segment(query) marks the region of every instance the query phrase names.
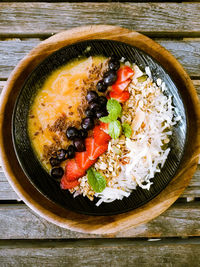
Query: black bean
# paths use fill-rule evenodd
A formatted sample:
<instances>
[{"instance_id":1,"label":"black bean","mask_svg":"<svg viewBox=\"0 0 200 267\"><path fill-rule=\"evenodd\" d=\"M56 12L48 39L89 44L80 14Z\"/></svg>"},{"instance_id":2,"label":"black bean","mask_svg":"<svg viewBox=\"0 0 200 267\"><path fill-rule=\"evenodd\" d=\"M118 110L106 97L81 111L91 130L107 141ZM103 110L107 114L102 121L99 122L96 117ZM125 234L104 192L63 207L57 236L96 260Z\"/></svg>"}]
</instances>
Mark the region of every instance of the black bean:
<instances>
[{"instance_id":1,"label":"black bean","mask_svg":"<svg viewBox=\"0 0 200 267\"><path fill-rule=\"evenodd\" d=\"M76 150L74 146L73 145L69 145L68 149L67 150L67 158L70 159L75 157L75 152Z\"/></svg>"},{"instance_id":2,"label":"black bean","mask_svg":"<svg viewBox=\"0 0 200 267\"><path fill-rule=\"evenodd\" d=\"M93 128L94 126L94 121L91 117L87 117L82 120L81 125L82 129L87 130L89 130Z\"/></svg>"},{"instance_id":3,"label":"black bean","mask_svg":"<svg viewBox=\"0 0 200 267\"><path fill-rule=\"evenodd\" d=\"M105 82L103 81L105 80L101 80L97 83L96 87L99 92L105 92L107 90L107 86Z\"/></svg>"},{"instance_id":4,"label":"black bean","mask_svg":"<svg viewBox=\"0 0 200 267\"><path fill-rule=\"evenodd\" d=\"M53 168L51 171L51 176L56 179L61 178L62 178L62 177L64 174L64 170L60 167L55 167L57 168Z\"/></svg>"},{"instance_id":5,"label":"black bean","mask_svg":"<svg viewBox=\"0 0 200 267\"><path fill-rule=\"evenodd\" d=\"M67 150L63 149L61 149L57 151L57 158L62 161L67 159Z\"/></svg>"},{"instance_id":6,"label":"black bean","mask_svg":"<svg viewBox=\"0 0 200 267\"><path fill-rule=\"evenodd\" d=\"M79 136L79 132L77 128L73 127L68 127L67 132L66 130L66 135L68 139L73 140Z\"/></svg>"},{"instance_id":7,"label":"black bean","mask_svg":"<svg viewBox=\"0 0 200 267\"><path fill-rule=\"evenodd\" d=\"M97 92L93 91L88 91L86 98L89 103L92 101L94 101L98 99L98 95Z\"/></svg>"},{"instance_id":8,"label":"black bean","mask_svg":"<svg viewBox=\"0 0 200 267\"><path fill-rule=\"evenodd\" d=\"M74 146L77 152L82 152L86 150L85 143L83 139L77 139L73 141Z\"/></svg>"},{"instance_id":9,"label":"black bean","mask_svg":"<svg viewBox=\"0 0 200 267\"><path fill-rule=\"evenodd\" d=\"M59 166L60 164L60 160L58 158L52 157L49 159L49 161L52 167Z\"/></svg>"},{"instance_id":10,"label":"black bean","mask_svg":"<svg viewBox=\"0 0 200 267\"><path fill-rule=\"evenodd\" d=\"M103 79L106 85L109 86L113 84L114 84L117 79L117 73L115 71L111 70L110 70L104 74L104 79Z\"/></svg>"}]
</instances>

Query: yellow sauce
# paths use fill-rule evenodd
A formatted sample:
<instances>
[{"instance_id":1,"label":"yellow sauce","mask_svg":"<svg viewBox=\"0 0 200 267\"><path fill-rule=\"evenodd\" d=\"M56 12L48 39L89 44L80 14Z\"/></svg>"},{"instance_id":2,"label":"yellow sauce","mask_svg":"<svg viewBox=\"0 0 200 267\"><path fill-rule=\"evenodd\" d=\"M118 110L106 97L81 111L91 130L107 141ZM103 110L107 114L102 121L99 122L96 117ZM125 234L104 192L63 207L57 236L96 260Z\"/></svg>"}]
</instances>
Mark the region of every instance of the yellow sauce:
<instances>
[{"instance_id":1,"label":"yellow sauce","mask_svg":"<svg viewBox=\"0 0 200 267\"><path fill-rule=\"evenodd\" d=\"M83 88L87 86L84 82L87 78L89 74L89 70L95 66L98 66L105 61L105 57L96 56L85 59L77 59L55 71L48 77L43 86L36 96L31 108L28 121L28 131L32 146L43 166L49 171L51 167L48 161L44 161L44 146L50 146L55 143L56 137L61 143L58 147L66 149L69 144L69 142L65 136L64 132L61 134L57 132L53 132L48 128L52 127L57 119L64 116L68 122L80 121L81 120L78 108L81 104L83 93Z\"/></svg>"}]
</instances>

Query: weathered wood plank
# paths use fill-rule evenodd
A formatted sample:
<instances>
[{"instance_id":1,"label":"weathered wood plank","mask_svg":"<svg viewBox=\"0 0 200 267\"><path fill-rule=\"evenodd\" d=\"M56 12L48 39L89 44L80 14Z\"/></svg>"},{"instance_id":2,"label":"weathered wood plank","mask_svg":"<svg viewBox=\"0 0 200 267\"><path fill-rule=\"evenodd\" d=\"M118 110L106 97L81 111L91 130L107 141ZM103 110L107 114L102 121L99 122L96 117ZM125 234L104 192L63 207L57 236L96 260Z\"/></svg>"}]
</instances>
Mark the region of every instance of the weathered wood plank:
<instances>
[{"instance_id":1,"label":"weathered wood plank","mask_svg":"<svg viewBox=\"0 0 200 267\"><path fill-rule=\"evenodd\" d=\"M40 42L40 39L31 39L22 41L19 39L14 39L10 40L0 41L0 59L1 57L0 64L0 78L2 79L6 79L9 75L10 73L18 63L26 54L30 52L30 50Z\"/></svg>"},{"instance_id":2,"label":"weathered wood plank","mask_svg":"<svg viewBox=\"0 0 200 267\"><path fill-rule=\"evenodd\" d=\"M181 63L190 76L200 76L200 71L199 73L200 67L200 40L198 41L173 41L165 40L167 41L158 40L158 42L175 56L177 60Z\"/></svg>"},{"instance_id":3,"label":"weathered wood plank","mask_svg":"<svg viewBox=\"0 0 200 267\"><path fill-rule=\"evenodd\" d=\"M9 183L5 180L6 181L2 181L0 180L0 200L14 200L18 199L19 201L19 198L15 192L11 187ZM1 179L3 177L0 178Z\"/></svg>"},{"instance_id":4,"label":"weathered wood plank","mask_svg":"<svg viewBox=\"0 0 200 267\"><path fill-rule=\"evenodd\" d=\"M198 165L197 170L194 175L192 179L191 180L189 185L181 196L182 197L200 197L200 165Z\"/></svg>"},{"instance_id":5,"label":"weathered wood plank","mask_svg":"<svg viewBox=\"0 0 200 267\"><path fill-rule=\"evenodd\" d=\"M25 205L23 204L0 204L0 239L57 239L66 238L70 239L77 238L88 238L95 237L99 238L106 237L135 237L140 238L145 237L173 237L200 236L200 215L199 210L200 204L199 200L194 202L186 203L176 203L160 216L146 224L143 224L135 228L119 232L117 235L108 236L84 234L67 230L56 226L48 222L44 219L38 216Z\"/></svg>"},{"instance_id":6,"label":"weathered wood plank","mask_svg":"<svg viewBox=\"0 0 200 267\"><path fill-rule=\"evenodd\" d=\"M142 2L157 2L155 3L169 2L169 0L152 0L128 0L130 1L124 0L97 0L97 1L94 2L140 2L144 3ZM93 2L95 1L91 0L87 0L85 1L79 0L56 0L56 2ZM180 3L183 2L199 2L199 0L171 0L170 2ZM55 2L55 0L34 0L34 2ZM17 2L33 2L33 0L17 0ZM1 2L16 2L16 0L1 0Z\"/></svg>"},{"instance_id":7,"label":"weathered wood plank","mask_svg":"<svg viewBox=\"0 0 200 267\"><path fill-rule=\"evenodd\" d=\"M85 266L90 267L110 266L115 267L119 266L123 267L132 266L174 266L178 267L191 266L191 267L200 265L200 260L199 256L200 250L200 243L199 239L183 240L166 240L154 242L127 239L121 240L94 240L90 240L68 241L5 241L0 241L0 258L2 266L67 266Z\"/></svg>"},{"instance_id":8,"label":"weathered wood plank","mask_svg":"<svg viewBox=\"0 0 200 267\"><path fill-rule=\"evenodd\" d=\"M195 41L195 39L190 41L172 40L165 40L157 39L156 41L170 51L180 62L184 67L190 76L196 77L195 76L199 77L200 75L199 71L200 67L200 40ZM0 78L4 78L4 79L8 77L10 73L21 59L35 46L40 42L40 39L28 39L26 40L14 39L12 40L8 40L0 41L0 59L1 57L0 66Z\"/></svg>"},{"instance_id":9,"label":"weathered wood plank","mask_svg":"<svg viewBox=\"0 0 200 267\"><path fill-rule=\"evenodd\" d=\"M193 36L200 34L200 3L189 3L105 3L92 3L25 3L22 5L19 3L1 3L0 10L0 18L1 25L0 30L0 34L6 36L10 34L14 35L21 34L25 35L36 34L45 34L49 35L53 33L68 29L72 27L96 24L105 24L118 25L136 30L154 36L170 34Z\"/></svg>"},{"instance_id":10,"label":"weathered wood plank","mask_svg":"<svg viewBox=\"0 0 200 267\"><path fill-rule=\"evenodd\" d=\"M196 89L199 96L200 98L200 80L193 80L193 83Z\"/></svg>"},{"instance_id":11,"label":"weathered wood plank","mask_svg":"<svg viewBox=\"0 0 200 267\"><path fill-rule=\"evenodd\" d=\"M157 3L162 2L168 2L169 0L168 1L164 0L152 0L154 1L148 0L128 0L130 1L124 0L98 0L94 2L159 2ZM56 0L56 2L93 2L93 0L88 0L84 1L80 0ZM185 1L178 0L174 1L172 0L171 2L179 3L184 2L199 2L199 0L183 0ZM55 0L34 0L34 2L55 2ZM1 0L1 2L16 2L16 0ZM17 2L33 2L33 0L25 0L27 1L21 0L17 0Z\"/></svg>"},{"instance_id":12,"label":"weathered wood plank","mask_svg":"<svg viewBox=\"0 0 200 267\"><path fill-rule=\"evenodd\" d=\"M4 86L5 86L6 82L7 81L0 81L0 95L2 91Z\"/></svg>"}]
</instances>

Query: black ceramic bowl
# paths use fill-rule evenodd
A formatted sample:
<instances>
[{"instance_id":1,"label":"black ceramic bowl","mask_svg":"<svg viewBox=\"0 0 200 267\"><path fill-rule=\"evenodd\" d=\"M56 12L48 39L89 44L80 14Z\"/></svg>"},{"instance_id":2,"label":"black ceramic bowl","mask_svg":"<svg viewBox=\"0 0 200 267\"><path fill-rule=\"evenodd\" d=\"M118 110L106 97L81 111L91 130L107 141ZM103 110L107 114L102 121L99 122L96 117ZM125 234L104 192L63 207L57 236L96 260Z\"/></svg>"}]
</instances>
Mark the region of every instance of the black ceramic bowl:
<instances>
[{"instance_id":1,"label":"black ceramic bowl","mask_svg":"<svg viewBox=\"0 0 200 267\"><path fill-rule=\"evenodd\" d=\"M31 182L42 194L52 201L68 209L81 213L91 215L114 215L132 210L148 202L162 191L172 179L176 172L183 156L187 133L187 112L183 102L180 90L166 72L161 65L156 62L153 58L137 48L122 42L107 40L88 40L64 47L52 54L41 63L29 76L21 89L14 108L12 124L12 131L14 146L20 165ZM169 90L165 93L173 96L173 103L176 108L175 113L181 117L181 121L173 128L173 134L169 145L171 150L167 159L160 173L157 173L153 179L153 184L149 191L137 187L128 198L124 197L123 200L117 200L111 203L103 203L98 207L94 204L99 200L90 201L87 197L79 196L75 198L66 190L61 190L59 183L52 179L42 166L36 156L30 142L27 130L27 120L29 110L35 96L40 89L47 78L53 71L65 64L69 61L80 56L90 57L94 55L103 55L107 57L114 56L119 58L123 57L130 62L134 62L142 69L149 65L152 74L153 80L160 78L164 81ZM91 48L89 51L86 49L89 45Z\"/></svg>"}]
</instances>

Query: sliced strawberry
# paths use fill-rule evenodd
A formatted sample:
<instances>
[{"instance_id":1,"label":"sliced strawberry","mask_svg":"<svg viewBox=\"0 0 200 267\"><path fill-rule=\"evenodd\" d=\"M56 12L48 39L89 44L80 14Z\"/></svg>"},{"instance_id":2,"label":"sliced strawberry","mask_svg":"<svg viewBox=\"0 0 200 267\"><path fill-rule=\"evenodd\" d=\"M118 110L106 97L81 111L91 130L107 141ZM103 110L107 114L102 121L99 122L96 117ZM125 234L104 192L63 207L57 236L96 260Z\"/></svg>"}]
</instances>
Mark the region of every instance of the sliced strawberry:
<instances>
[{"instance_id":1,"label":"sliced strawberry","mask_svg":"<svg viewBox=\"0 0 200 267\"><path fill-rule=\"evenodd\" d=\"M68 161L67 162L65 168L65 173L64 175L67 181L73 181L81 177L85 174L85 170L79 167L79 166L75 160L76 159L72 159Z\"/></svg>"},{"instance_id":2,"label":"sliced strawberry","mask_svg":"<svg viewBox=\"0 0 200 267\"><path fill-rule=\"evenodd\" d=\"M106 95L106 97L109 101L110 97L109 93L108 92Z\"/></svg>"},{"instance_id":3,"label":"sliced strawberry","mask_svg":"<svg viewBox=\"0 0 200 267\"><path fill-rule=\"evenodd\" d=\"M111 139L110 135L105 132L105 131L101 129L101 125L96 125L93 130L93 134L95 142L98 145L102 145L106 143Z\"/></svg>"},{"instance_id":4,"label":"sliced strawberry","mask_svg":"<svg viewBox=\"0 0 200 267\"><path fill-rule=\"evenodd\" d=\"M86 150L88 153L89 159L92 160L96 159L108 149L108 143L106 143L102 145L97 145L94 139L95 138L90 137L85 139Z\"/></svg>"},{"instance_id":5,"label":"sliced strawberry","mask_svg":"<svg viewBox=\"0 0 200 267\"><path fill-rule=\"evenodd\" d=\"M132 76L133 76L134 72L129 66L124 66L120 68L117 73L117 79L116 83L121 83L127 80Z\"/></svg>"},{"instance_id":6,"label":"sliced strawberry","mask_svg":"<svg viewBox=\"0 0 200 267\"><path fill-rule=\"evenodd\" d=\"M124 91L127 87L131 81L131 79L129 79L125 81L120 83L116 83L112 85L112 91L114 91L118 93L120 93Z\"/></svg>"},{"instance_id":7,"label":"sliced strawberry","mask_svg":"<svg viewBox=\"0 0 200 267\"><path fill-rule=\"evenodd\" d=\"M128 100L130 96L129 92L127 91L123 91L122 93L118 93L114 91L111 91L110 94L111 98L113 98L117 100L122 103Z\"/></svg>"},{"instance_id":8,"label":"sliced strawberry","mask_svg":"<svg viewBox=\"0 0 200 267\"><path fill-rule=\"evenodd\" d=\"M96 159L94 160L90 160L88 155L87 151L83 152L76 153L75 159L77 163L80 168L86 170L92 166L96 161Z\"/></svg>"},{"instance_id":9,"label":"sliced strawberry","mask_svg":"<svg viewBox=\"0 0 200 267\"><path fill-rule=\"evenodd\" d=\"M99 126L100 124L100 129L105 130L103 131L107 131L109 126L109 124L108 123L100 122Z\"/></svg>"},{"instance_id":10,"label":"sliced strawberry","mask_svg":"<svg viewBox=\"0 0 200 267\"><path fill-rule=\"evenodd\" d=\"M68 181L65 176L61 179L61 181L60 185L61 189L71 189L77 186L78 184L79 186L79 181L77 180L72 181Z\"/></svg>"}]
</instances>

